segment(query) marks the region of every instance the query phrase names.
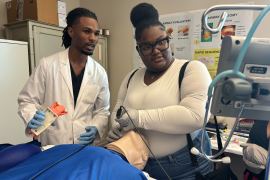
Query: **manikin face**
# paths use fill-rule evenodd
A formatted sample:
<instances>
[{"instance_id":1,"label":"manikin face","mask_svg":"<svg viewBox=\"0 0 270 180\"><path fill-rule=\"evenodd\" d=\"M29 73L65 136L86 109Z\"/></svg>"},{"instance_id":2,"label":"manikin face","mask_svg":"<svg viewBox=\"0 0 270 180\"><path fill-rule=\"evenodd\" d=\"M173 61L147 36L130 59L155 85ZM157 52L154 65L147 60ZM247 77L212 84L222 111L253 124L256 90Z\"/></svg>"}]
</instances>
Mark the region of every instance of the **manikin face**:
<instances>
[{"instance_id":1,"label":"manikin face","mask_svg":"<svg viewBox=\"0 0 270 180\"><path fill-rule=\"evenodd\" d=\"M69 35L71 38L71 47L69 48L74 48L80 52L85 55L92 55L95 47L98 41L98 36L99 38L100 31L98 28L98 23L95 19L88 17L80 17L80 18L76 20L76 21L68 30Z\"/></svg>"},{"instance_id":2,"label":"manikin face","mask_svg":"<svg viewBox=\"0 0 270 180\"><path fill-rule=\"evenodd\" d=\"M141 37L141 39L137 41L137 49L143 62L149 71L156 72L161 72L167 69L171 63L173 59L169 46L169 37L168 37L166 32L163 30L161 26L151 26L143 31Z\"/></svg>"}]
</instances>

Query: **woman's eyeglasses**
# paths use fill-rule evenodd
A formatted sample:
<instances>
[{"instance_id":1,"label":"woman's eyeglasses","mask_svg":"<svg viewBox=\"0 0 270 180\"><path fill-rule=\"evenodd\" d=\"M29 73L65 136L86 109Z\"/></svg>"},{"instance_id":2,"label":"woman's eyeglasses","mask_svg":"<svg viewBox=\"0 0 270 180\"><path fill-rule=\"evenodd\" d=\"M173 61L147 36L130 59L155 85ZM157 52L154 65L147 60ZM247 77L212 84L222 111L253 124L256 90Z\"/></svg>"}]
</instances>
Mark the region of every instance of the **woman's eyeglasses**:
<instances>
[{"instance_id":1,"label":"woman's eyeglasses","mask_svg":"<svg viewBox=\"0 0 270 180\"><path fill-rule=\"evenodd\" d=\"M141 43L137 43L137 47L140 53L145 56L150 55L152 54L154 49L156 48L160 51L163 51L169 48L169 41L170 37L168 36L166 37L156 41L155 43L151 43L145 42Z\"/></svg>"}]
</instances>

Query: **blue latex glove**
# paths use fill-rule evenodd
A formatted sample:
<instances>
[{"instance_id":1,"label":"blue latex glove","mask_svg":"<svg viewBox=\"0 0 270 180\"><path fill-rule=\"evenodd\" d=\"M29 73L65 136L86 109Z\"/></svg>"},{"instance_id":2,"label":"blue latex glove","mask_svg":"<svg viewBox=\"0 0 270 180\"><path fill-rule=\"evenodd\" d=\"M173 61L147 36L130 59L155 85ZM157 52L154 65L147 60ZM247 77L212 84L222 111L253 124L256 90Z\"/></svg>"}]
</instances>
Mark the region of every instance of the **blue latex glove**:
<instances>
[{"instance_id":1,"label":"blue latex glove","mask_svg":"<svg viewBox=\"0 0 270 180\"><path fill-rule=\"evenodd\" d=\"M29 122L27 126L27 128L33 129L37 129L38 128L44 124L45 116L45 112L43 111L36 111L36 114L34 116Z\"/></svg>"},{"instance_id":2,"label":"blue latex glove","mask_svg":"<svg viewBox=\"0 0 270 180\"><path fill-rule=\"evenodd\" d=\"M79 143L80 144L87 145L91 144L94 140L96 136L98 130L97 129L95 126L89 126L85 128L86 132L81 134L79 138L78 137Z\"/></svg>"}]
</instances>

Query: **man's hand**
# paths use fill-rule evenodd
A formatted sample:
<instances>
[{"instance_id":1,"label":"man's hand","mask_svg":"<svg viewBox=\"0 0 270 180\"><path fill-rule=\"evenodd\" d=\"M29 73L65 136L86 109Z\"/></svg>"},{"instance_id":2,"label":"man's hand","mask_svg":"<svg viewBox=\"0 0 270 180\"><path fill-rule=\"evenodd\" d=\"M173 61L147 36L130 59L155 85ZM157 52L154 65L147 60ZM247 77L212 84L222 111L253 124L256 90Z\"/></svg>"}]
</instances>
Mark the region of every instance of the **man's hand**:
<instances>
[{"instance_id":1,"label":"man's hand","mask_svg":"<svg viewBox=\"0 0 270 180\"><path fill-rule=\"evenodd\" d=\"M86 132L81 134L78 140L79 140L79 144L88 145L92 143L93 143L93 142L96 137L97 131L98 131L96 127L94 126L89 126L85 128Z\"/></svg>"},{"instance_id":2,"label":"man's hand","mask_svg":"<svg viewBox=\"0 0 270 180\"><path fill-rule=\"evenodd\" d=\"M32 119L31 119L27 125L27 128L32 129L36 129L43 125L44 124L45 116L45 112L43 111L36 111L36 113Z\"/></svg>"},{"instance_id":3,"label":"man's hand","mask_svg":"<svg viewBox=\"0 0 270 180\"><path fill-rule=\"evenodd\" d=\"M125 132L129 131L135 128L136 127L138 127L139 115L139 114L138 110L132 109L127 109L127 113L126 111L119 119L116 119L116 123L117 121L120 125L120 128Z\"/></svg>"}]
</instances>

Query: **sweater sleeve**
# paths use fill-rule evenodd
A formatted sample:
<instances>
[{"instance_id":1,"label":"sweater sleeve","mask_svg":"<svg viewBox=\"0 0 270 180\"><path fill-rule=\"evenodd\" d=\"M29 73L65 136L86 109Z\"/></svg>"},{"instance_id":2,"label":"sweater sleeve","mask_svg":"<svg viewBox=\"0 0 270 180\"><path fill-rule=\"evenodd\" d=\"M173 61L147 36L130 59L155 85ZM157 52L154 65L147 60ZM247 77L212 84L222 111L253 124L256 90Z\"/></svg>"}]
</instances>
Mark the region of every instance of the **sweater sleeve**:
<instances>
[{"instance_id":1,"label":"sweater sleeve","mask_svg":"<svg viewBox=\"0 0 270 180\"><path fill-rule=\"evenodd\" d=\"M208 87L211 81L211 78L207 69L204 64L198 61L192 61L187 67L185 73L181 86L180 93L181 99L178 105L174 105L156 109L139 110L139 127L144 129L149 130L157 131L170 134L184 134L192 132L197 129L201 128L203 124L205 112L205 106L207 99L207 95Z\"/></svg>"}]
</instances>

